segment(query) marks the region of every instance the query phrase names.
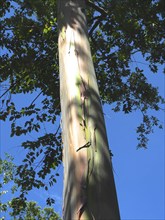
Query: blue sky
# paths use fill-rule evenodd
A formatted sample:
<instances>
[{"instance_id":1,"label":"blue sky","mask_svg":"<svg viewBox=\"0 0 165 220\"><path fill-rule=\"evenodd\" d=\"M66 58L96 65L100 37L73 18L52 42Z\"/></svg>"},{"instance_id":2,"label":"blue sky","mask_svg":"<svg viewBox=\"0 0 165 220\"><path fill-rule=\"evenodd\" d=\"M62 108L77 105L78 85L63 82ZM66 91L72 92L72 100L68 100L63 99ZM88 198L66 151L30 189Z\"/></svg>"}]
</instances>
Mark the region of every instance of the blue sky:
<instances>
[{"instance_id":1,"label":"blue sky","mask_svg":"<svg viewBox=\"0 0 165 220\"><path fill-rule=\"evenodd\" d=\"M139 119L138 114L132 115L125 117L119 114L115 116L112 113L112 117L111 124L113 126L108 125L110 144L112 147L114 155L113 162L115 173L116 186L118 194L118 198L120 207L121 217L123 219L142 219L154 219L152 220L164 219L164 141L163 132L157 131L151 136L149 144L149 148L146 150L142 149L136 150L135 146L136 142L136 135L135 128ZM118 126L115 125L117 122Z\"/></svg>"},{"instance_id":2,"label":"blue sky","mask_svg":"<svg viewBox=\"0 0 165 220\"><path fill-rule=\"evenodd\" d=\"M114 154L113 162L115 171L115 177L119 203L120 207L121 217L124 220L135 220L133 219L142 220L161 220L165 219L164 212L164 200L165 196L164 187L165 183L164 170L165 165L164 160L165 153L164 150L165 144L164 133L164 129L162 130L156 129L154 134L150 134L150 139L147 150L142 149L136 150L136 133L135 129L142 117L140 112L124 115L120 113L112 113L110 112L107 120L105 116L107 126L109 141L111 147ZM149 81L159 88L160 93L164 96L165 77L161 73L161 68L159 68L159 73L155 75L148 74ZM164 124L165 120L163 112L157 112L156 114ZM146 72L148 72L147 66L143 66ZM141 58L136 57L136 61L141 60Z\"/></svg>"}]
</instances>

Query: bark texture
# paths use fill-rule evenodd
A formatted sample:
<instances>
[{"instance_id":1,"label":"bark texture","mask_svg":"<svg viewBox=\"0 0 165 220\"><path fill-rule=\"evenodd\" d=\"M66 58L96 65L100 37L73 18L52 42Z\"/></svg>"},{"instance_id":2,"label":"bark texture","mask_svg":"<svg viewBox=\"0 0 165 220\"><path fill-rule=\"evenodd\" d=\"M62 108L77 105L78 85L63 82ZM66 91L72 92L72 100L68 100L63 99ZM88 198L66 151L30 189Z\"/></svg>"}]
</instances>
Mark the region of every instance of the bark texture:
<instances>
[{"instance_id":1,"label":"bark texture","mask_svg":"<svg viewBox=\"0 0 165 220\"><path fill-rule=\"evenodd\" d=\"M63 210L63 216L64 220L75 220L88 219L93 220L120 219L117 199L111 161L102 109L100 101L96 78L92 60L88 38L85 11L85 0L59 0L58 5L59 49L60 83L60 92L62 116L62 131L64 151L63 152L64 174L64 188L63 197L64 201Z\"/></svg>"}]
</instances>

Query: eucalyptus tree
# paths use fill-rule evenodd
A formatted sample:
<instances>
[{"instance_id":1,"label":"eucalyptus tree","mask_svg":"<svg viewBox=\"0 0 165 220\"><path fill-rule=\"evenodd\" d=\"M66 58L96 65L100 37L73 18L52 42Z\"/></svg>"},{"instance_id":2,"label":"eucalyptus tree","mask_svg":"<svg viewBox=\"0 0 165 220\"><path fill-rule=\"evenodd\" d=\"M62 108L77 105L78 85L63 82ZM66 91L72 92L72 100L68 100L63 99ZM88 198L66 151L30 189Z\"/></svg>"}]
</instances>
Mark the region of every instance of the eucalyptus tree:
<instances>
[{"instance_id":1,"label":"eucalyptus tree","mask_svg":"<svg viewBox=\"0 0 165 220\"><path fill-rule=\"evenodd\" d=\"M60 75L60 94L62 117L62 137L64 149L64 204L63 211L64 219L120 219L115 187L112 168L110 155L101 105L99 95L95 73L90 50L85 12L85 0L77 1L63 0L58 3L59 37L59 53Z\"/></svg>"},{"instance_id":2,"label":"eucalyptus tree","mask_svg":"<svg viewBox=\"0 0 165 220\"><path fill-rule=\"evenodd\" d=\"M54 125L57 131L41 133L35 141L29 140L22 143L22 147L26 149L26 157L16 171L19 177L18 184L21 188L22 198L25 196L26 192L34 187L42 187L49 188L41 181L48 177L50 186L56 182L56 169L62 161L62 146L64 146L65 183L64 190L64 217L76 215L80 219L85 215L92 219L99 219L104 213L108 219L114 217L119 218L111 165L111 152L109 153L101 105L108 103L115 112L122 111L127 114L138 110L142 111L142 121L137 128L138 140L138 147L147 147L148 135L152 132L155 125L161 128L159 121L155 116L150 114L150 110L159 111L164 100L159 94L158 89L148 82L146 71L137 64L134 69L130 67L135 54L140 55L149 66L151 73L158 73L158 65L163 65L165 58L165 32L164 27L165 23L164 0L146 0L145 2L138 0L133 1L129 0L124 1L116 0L104 0L97 2L91 0L59 1L57 13L57 1L53 0L43 1L27 1L17 0L13 1L5 0L0 10L1 21L0 40L0 45L3 50L1 56L0 83L6 89L1 95L2 102L0 116L1 120L11 120L11 136L18 136L41 131L45 123ZM23 93L32 94L36 91L37 95L25 106L20 107L13 101L15 96ZM60 112L62 113L62 141L59 123ZM110 214L107 213L107 207L104 201L109 203ZM24 116L24 126L19 125ZM66 205L70 197L70 207ZM48 197L48 204L53 201ZM89 42L92 54L92 59L89 47ZM106 187L107 180L110 187ZM100 189L102 184L104 189ZM97 84L100 92L98 93ZM106 189L108 193L105 195Z\"/></svg>"}]
</instances>

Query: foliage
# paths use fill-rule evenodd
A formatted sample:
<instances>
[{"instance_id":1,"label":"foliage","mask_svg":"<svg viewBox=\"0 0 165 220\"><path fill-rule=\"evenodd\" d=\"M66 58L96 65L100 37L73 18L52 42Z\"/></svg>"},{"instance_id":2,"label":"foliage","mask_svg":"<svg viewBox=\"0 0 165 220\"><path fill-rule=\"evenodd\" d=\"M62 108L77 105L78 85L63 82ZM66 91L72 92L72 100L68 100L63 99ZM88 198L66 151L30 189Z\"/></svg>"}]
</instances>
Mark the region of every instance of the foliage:
<instances>
[{"instance_id":1,"label":"foliage","mask_svg":"<svg viewBox=\"0 0 165 220\"><path fill-rule=\"evenodd\" d=\"M17 212L16 211L13 207L18 201L12 200L10 205L13 209L12 213L11 211L10 214L11 216L18 220L51 220L61 220L61 219L58 214L54 212L53 208L47 207L45 207L42 211L41 207L37 206L36 202L27 202L25 207L21 206L23 207L20 206L22 209Z\"/></svg>"},{"instance_id":2,"label":"foliage","mask_svg":"<svg viewBox=\"0 0 165 220\"><path fill-rule=\"evenodd\" d=\"M3 195L4 195L9 191L5 190L4 191L4 186L9 183L9 182L14 180L14 175L16 167L13 163L13 159L10 155L6 154L6 157L3 161L0 157L0 180L1 178L0 187L0 193L1 199L2 200ZM2 203L2 201L1 201L0 202L0 212L7 211L8 205L7 203ZM14 185L11 190L12 193L14 193L17 188L17 187L18 186Z\"/></svg>"},{"instance_id":3,"label":"foliage","mask_svg":"<svg viewBox=\"0 0 165 220\"><path fill-rule=\"evenodd\" d=\"M53 124L58 129L54 132L46 132L34 141L28 140L21 145L26 149L27 154L22 163L17 169L18 178L17 183L21 190L22 196L34 187L38 188L43 187L47 190L48 186L44 184L42 180L48 176L50 187L56 182L55 174L58 175L54 170L60 165L62 156L61 137L59 122L60 109L59 86L58 61L58 49L57 40L58 36L57 25L57 1L51 0L44 1L20 0L4 0L0 9L0 19L1 23L0 36L0 46L3 51L0 57L1 66L0 71L0 83L5 89L1 96L0 120L11 120L11 137L21 135L42 133L44 122L48 127ZM106 103L111 104L112 108L115 112L122 111L127 114L136 111L141 111L143 120L137 129L138 139L139 140L138 147L147 147L148 135L153 131L153 127L157 126L161 128L159 121L156 117L150 114L150 110L159 111L164 100L159 94L158 89L148 82L147 73L136 61L135 68L130 68L135 56L143 57L144 62L148 64L151 74L158 72L158 67L164 63L165 59L165 42L164 38L165 34L165 23L164 0L148 0L144 1L138 0L102 0L98 2L91 0L87 0L87 8L86 12L89 29L89 35L93 57L102 103ZM30 103L20 107L14 102L14 97L19 94L29 94L33 97ZM19 124L23 120L23 127ZM37 94L35 98L33 94Z\"/></svg>"},{"instance_id":4,"label":"foliage","mask_svg":"<svg viewBox=\"0 0 165 220\"><path fill-rule=\"evenodd\" d=\"M53 220L59 220L61 219L58 214L54 212L53 208L49 207L45 207L43 210L39 205L38 207L36 202L29 201L31 202L26 202L20 198L13 198L12 200L4 203L0 201L0 212L4 214L5 215L4 213L8 213L12 218L9 219L13 220L11 219L24 220L48 220L46 219ZM9 183L12 182L17 182L17 180L15 176L16 166L13 162L13 157L9 156L11 155L6 154L6 158L4 160L0 159L0 171L1 181L0 185L1 191L0 190L1 199L4 194L8 193L8 191L2 189ZM11 188L11 192L14 194L18 189L17 185L15 185ZM5 220L6 218L1 216L0 220Z\"/></svg>"},{"instance_id":5,"label":"foliage","mask_svg":"<svg viewBox=\"0 0 165 220\"><path fill-rule=\"evenodd\" d=\"M18 199L12 199L8 204L9 207L12 211L8 214L12 217L9 219L18 220L55 220L61 220L61 218L55 211L54 213L54 209L49 207L46 207L42 209L41 208L40 206L37 206L37 203L32 201L30 202L26 202L23 206L22 203L20 203L19 207L17 203L19 202ZM1 220L5 220L5 217L2 217ZM18 208L20 209L17 209Z\"/></svg>"},{"instance_id":6,"label":"foliage","mask_svg":"<svg viewBox=\"0 0 165 220\"><path fill-rule=\"evenodd\" d=\"M0 188L4 187L2 186L6 184L9 182L14 179L14 175L16 167L13 163L13 157L7 154L4 156L6 156L5 160L2 160L0 157L0 175L1 177Z\"/></svg>"}]
</instances>

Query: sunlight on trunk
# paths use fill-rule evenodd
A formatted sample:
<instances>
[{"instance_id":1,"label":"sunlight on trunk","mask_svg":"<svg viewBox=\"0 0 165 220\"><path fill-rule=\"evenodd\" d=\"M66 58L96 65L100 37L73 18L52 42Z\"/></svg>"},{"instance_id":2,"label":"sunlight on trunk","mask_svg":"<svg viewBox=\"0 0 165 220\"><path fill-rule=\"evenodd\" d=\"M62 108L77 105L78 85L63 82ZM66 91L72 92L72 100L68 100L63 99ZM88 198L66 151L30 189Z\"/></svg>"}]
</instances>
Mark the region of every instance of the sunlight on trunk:
<instances>
[{"instance_id":1,"label":"sunlight on trunk","mask_svg":"<svg viewBox=\"0 0 165 220\"><path fill-rule=\"evenodd\" d=\"M120 219L112 168L111 161L106 132L102 109L100 101L96 78L91 55L87 31L86 18L84 13L85 5L85 1L81 0L74 1L64 0L60 0L58 5L59 45L60 84L60 92L62 116L62 137L63 141L64 185L64 197L63 216L65 220L74 219L96 219L100 220L113 219Z\"/></svg>"}]
</instances>

